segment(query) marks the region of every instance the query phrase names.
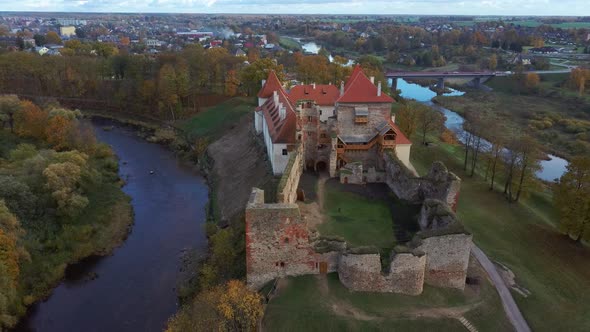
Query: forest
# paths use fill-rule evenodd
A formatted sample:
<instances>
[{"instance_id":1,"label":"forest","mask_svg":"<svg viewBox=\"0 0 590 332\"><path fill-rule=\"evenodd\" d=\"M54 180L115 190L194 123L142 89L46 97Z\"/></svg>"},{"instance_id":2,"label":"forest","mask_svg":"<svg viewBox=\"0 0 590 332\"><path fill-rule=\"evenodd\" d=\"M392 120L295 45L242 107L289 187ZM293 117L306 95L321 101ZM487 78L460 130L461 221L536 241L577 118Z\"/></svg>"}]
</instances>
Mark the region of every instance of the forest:
<instances>
[{"instance_id":1,"label":"forest","mask_svg":"<svg viewBox=\"0 0 590 332\"><path fill-rule=\"evenodd\" d=\"M40 106L14 95L1 95L0 100L0 187L0 281L0 328L14 326L20 316L24 315L27 306L49 295L50 291L63 276L66 266L90 255L105 255L123 241L133 220L129 199L121 190L121 182L118 175L118 161L109 146L97 142L90 125L80 119L81 112L64 108L58 104L51 103Z\"/></svg>"}]
</instances>

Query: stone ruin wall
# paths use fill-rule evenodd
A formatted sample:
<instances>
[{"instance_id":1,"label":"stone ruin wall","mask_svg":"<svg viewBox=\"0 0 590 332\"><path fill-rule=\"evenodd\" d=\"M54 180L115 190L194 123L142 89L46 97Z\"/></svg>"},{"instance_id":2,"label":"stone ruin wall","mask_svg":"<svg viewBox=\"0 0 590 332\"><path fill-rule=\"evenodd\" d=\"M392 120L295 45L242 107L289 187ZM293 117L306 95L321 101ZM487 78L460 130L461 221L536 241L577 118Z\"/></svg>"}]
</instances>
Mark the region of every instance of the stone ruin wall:
<instances>
[{"instance_id":1,"label":"stone ruin wall","mask_svg":"<svg viewBox=\"0 0 590 332\"><path fill-rule=\"evenodd\" d=\"M423 289L425 267L426 259L425 255L415 255L411 253L407 253L393 254L389 271L386 273L382 273L381 258L380 254L360 254L344 253L341 257L338 272L339 278L343 285L353 291L380 292L389 292L400 293L410 295L418 295L422 293Z\"/></svg>"},{"instance_id":2,"label":"stone ruin wall","mask_svg":"<svg viewBox=\"0 0 590 332\"><path fill-rule=\"evenodd\" d=\"M290 158L289 162L286 167L279 183L279 186L277 194L277 203L295 203L297 200L297 191L300 178L303 172L303 166L304 160L302 146L299 145Z\"/></svg>"},{"instance_id":3,"label":"stone ruin wall","mask_svg":"<svg viewBox=\"0 0 590 332\"><path fill-rule=\"evenodd\" d=\"M434 286L451 288L464 289L467 275L467 270L472 244L472 235L468 234L448 234L450 235L435 236L423 239L417 249L425 253L426 259L426 266L424 278L424 283Z\"/></svg>"},{"instance_id":4,"label":"stone ruin wall","mask_svg":"<svg viewBox=\"0 0 590 332\"><path fill-rule=\"evenodd\" d=\"M461 183L461 179L456 175L448 170L442 162L434 162L428 174L423 177L417 177L399 161L395 157L388 153L383 153L384 166L387 176L385 181L390 188L399 198L413 202L422 202L427 199L437 199L445 202L454 212L456 210Z\"/></svg>"},{"instance_id":5,"label":"stone ruin wall","mask_svg":"<svg viewBox=\"0 0 590 332\"><path fill-rule=\"evenodd\" d=\"M328 272L333 272L337 269L340 252L332 251L317 253L313 246L313 240L316 235L310 231L305 221L301 217L299 208L296 204L288 203L264 204L264 191L254 188L247 206L245 218L246 222L246 248L247 284L256 289L261 287L266 283L278 277L293 276L319 273L319 262L326 262L328 266Z\"/></svg>"},{"instance_id":6,"label":"stone ruin wall","mask_svg":"<svg viewBox=\"0 0 590 332\"><path fill-rule=\"evenodd\" d=\"M472 236L463 231L431 233L437 230L444 230L458 223L453 213L448 206L448 202L456 202L460 180L442 165L435 164L426 178L415 178L406 173L399 175L406 170L394 158L386 162L387 185L402 199L424 202L419 218L419 222L423 230L410 245L413 253L393 253L389 269L385 274L382 270L380 254L355 254L348 250L345 242L321 248L317 245L325 240L318 239L317 233L311 231L300 213L298 205L293 203L296 199L296 184L294 179L290 191L293 196L283 194L285 198L294 201L283 200L276 204L264 204L264 191L253 187L246 211L246 251L248 284L254 288L260 288L266 283L278 277L319 274L319 262L327 263L327 272L338 272L341 281L347 288L356 291L391 292L413 295L421 294L424 283L439 287L464 288L472 240ZM296 176L297 183L300 175L300 169L287 177ZM425 196L433 196L440 199L425 198Z\"/></svg>"}]
</instances>

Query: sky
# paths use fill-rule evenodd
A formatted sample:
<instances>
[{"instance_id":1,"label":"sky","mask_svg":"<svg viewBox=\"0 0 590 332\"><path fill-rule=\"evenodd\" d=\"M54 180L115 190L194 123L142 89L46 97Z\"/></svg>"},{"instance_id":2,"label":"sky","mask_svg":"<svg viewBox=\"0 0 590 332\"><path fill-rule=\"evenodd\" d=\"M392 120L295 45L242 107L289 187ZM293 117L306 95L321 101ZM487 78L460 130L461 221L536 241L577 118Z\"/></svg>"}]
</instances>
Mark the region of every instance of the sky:
<instances>
[{"instance_id":1,"label":"sky","mask_svg":"<svg viewBox=\"0 0 590 332\"><path fill-rule=\"evenodd\" d=\"M232 13L243 14L252 13L275 14L410 14L433 15L506 15L590 16L590 4L588 0L407 0L403 1L393 0L268 0L100 0L0 0L0 11L105 12L178 13Z\"/></svg>"}]
</instances>

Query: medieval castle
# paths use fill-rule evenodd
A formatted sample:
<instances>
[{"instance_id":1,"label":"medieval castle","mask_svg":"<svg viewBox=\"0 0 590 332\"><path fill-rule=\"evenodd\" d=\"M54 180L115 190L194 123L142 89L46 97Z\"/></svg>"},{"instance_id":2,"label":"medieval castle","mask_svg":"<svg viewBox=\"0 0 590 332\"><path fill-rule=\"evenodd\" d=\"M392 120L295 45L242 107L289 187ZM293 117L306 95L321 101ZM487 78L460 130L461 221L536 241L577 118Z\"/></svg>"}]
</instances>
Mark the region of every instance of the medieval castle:
<instances>
[{"instance_id":1,"label":"medieval castle","mask_svg":"<svg viewBox=\"0 0 590 332\"><path fill-rule=\"evenodd\" d=\"M460 179L440 163L434 163L427 177L419 177L410 162L411 142L399 129L391 115L392 98L382 92L382 83L366 76L360 66L356 66L347 81L338 87L334 85L297 85L287 92L272 70L258 95L259 104L255 112L255 131L263 137L274 175L281 175L275 203L265 203L264 191L254 188L246 208L246 237L247 277L250 287L257 288L278 277L337 272L340 280L349 289L357 291L392 292L417 295L422 292L424 283L441 287L464 288L472 241L471 235L465 232L454 214L460 188ZM408 244L394 248L389 259L389 266L383 269L379 251L369 248L352 248L344 240L321 237L301 212L297 200L299 179L304 169L329 173L330 177L339 177L340 182L353 184L385 183L398 198L422 205L417 221L421 229Z\"/></svg>"}]
</instances>

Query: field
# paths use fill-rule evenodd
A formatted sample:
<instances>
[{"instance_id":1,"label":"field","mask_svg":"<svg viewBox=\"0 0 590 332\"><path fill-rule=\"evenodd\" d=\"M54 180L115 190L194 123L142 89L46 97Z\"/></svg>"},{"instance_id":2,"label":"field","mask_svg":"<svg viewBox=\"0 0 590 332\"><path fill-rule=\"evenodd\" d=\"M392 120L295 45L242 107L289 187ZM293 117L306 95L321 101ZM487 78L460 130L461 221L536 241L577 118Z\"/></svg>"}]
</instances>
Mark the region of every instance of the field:
<instances>
[{"instance_id":1,"label":"field","mask_svg":"<svg viewBox=\"0 0 590 332\"><path fill-rule=\"evenodd\" d=\"M219 138L226 130L231 129L240 118L248 113L252 113L256 105L253 98L237 97L228 100L217 105L208 108L189 119L180 123L180 127L186 132L188 136L193 138L202 137L207 137L213 139Z\"/></svg>"},{"instance_id":2,"label":"field","mask_svg":"<svg viewBox=\"0 0 590 332\"><path fill-rule=\"evenodd\" d=\"M556 28L566 29L575 28L577 29L582 28L590 28L590 22L561 22L563 23L546 24ZM512 24L517 26L530 27L537 27L543 24L543 21L538 20L529 19L531 20L509 20L504 22ZM487 19L481 18L480 19L461 21L454 21L451 23L461 26L471 26L479 22L497 20L501 18L491 18Z\"/></svg>"},{"instance_id":3,"label":"field","mask_svg":"<svg viewBox=\"0 0 590 332\"><path fill-rule=\"evenodd\" d=\"M289 50L293 50L293 51L302 49L301 44L294 39L287 37L280 37L279 44L283 47Z\"/></svg>"},{"instance_id":4,"label":"field","mask_svg":"<svg viewBox=\"0 0 590 332\"><path fill-rule=\"evenodd\" d=\"M426 147L416 144L412 148L412 161L419 173L424 174L433 160L441 160L453 171L463 179L458 209L458 217L474 236L474 242L482 248L492 260L498 261L507 266L516 274L516 283L532 292L530 296L525 297L515 292L512 293L533 331L590 331L590 316L586 314L590 309L590 291L585 286L590 278L590 248L577 245L556 231L557 220L548 192L539 192L521 203L509 204L499 192L489 190L481 178L469 178L462 170L463 148L438 142L435 146Z\"/></svg>"},{"instance_id":5,"label":"field","mask_svg":"<svg viewBox=\"0 0 590 332\"><path fill-rule=\"evenodd\" d=\"M269 331L460 331L465 329L457 319L450 317L463 314L481 331L510 331L511 327L504 316L497 294L487 280L482 279L482 283L474 288L469 287L463 292L458 290L435 288L426 286L423 293L419 296L381 293L351 292L339 282L337 274L333 273L326 276L306 276L284 279L279 282L276 296L269 303L263 321L263 329Z\"/></svg>"},{"instance_id":6,"label":"field","mask_svg":"<svg viewBox=\"0 0 590 332\"><path fill-rule=\"evenodd\" d=\"M483 115L490 121L495 121L503 125L506 136L510 136L512 132L528 132L539 140L544 146L547 152L569 159L574 156L590 153L590 94L586 93L583 97L578 97L577 92L562 86L567 78L567 74L543 75L538 94L517 93L522 89L513 78L499 77L490 80L486 84L494 89L494 92L471 91L460 97L436 97L436 101L442 105L460 114L473 110Z\"/></svg>"}]
</instances>

